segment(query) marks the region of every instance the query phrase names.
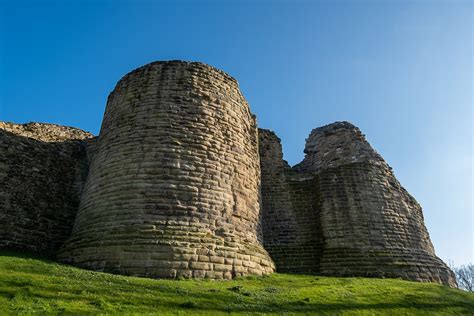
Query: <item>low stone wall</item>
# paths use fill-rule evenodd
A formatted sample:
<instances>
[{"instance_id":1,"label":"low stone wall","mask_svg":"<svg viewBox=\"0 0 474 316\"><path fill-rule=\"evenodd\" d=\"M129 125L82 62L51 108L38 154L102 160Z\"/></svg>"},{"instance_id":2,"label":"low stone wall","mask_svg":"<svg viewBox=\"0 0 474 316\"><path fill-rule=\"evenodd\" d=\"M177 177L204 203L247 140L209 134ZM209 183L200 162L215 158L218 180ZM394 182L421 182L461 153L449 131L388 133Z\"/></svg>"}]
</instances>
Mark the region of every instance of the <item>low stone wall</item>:
<instances>
[{"instance_id":1,"label":"low stone wall","mask_svg":"<svg viewBox=\"0 0 474 316\"><path fill-rule=\"evenodd\" d=\"M8 249L34 251L49 255L54 255L58 248L70 234L88 169L86 149L91 134L76 129L49 124L33 123L23 125L10 123L0 122L0 249Z\"/></svg>"}]
</instances>

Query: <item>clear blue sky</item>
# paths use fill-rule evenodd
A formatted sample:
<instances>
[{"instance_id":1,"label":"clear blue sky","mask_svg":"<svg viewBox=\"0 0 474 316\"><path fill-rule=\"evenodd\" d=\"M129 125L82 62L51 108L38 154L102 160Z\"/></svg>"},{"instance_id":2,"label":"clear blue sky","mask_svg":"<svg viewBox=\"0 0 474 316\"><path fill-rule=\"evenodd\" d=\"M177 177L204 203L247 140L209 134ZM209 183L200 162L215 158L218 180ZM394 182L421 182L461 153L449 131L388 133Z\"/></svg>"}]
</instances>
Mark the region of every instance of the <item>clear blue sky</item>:
<instances>
[{"instance_id":1,"label":"clear blue sky","mask_svg":"<svg viewBox=\"0 0 474 316\"><path fill-rule=\"evenodd\" d=\"M108 93L125 73L150 61L174 59L201 61L222 69L237 78L261 127L274 129L282 139L285 157L293 165L302 159L305 140L312 128L339 120L348 120L360 127L376 150L384 156L401 182L418 200L424 208L425 220L438 254L443 260L452 259L457 264L473 262L473 186L472 115L473 97L473 7L471 1L247 1L40 1L0 1L0 119L20 123L36 121L69 125L98 133Z\"/></svg>"}]
</instances>

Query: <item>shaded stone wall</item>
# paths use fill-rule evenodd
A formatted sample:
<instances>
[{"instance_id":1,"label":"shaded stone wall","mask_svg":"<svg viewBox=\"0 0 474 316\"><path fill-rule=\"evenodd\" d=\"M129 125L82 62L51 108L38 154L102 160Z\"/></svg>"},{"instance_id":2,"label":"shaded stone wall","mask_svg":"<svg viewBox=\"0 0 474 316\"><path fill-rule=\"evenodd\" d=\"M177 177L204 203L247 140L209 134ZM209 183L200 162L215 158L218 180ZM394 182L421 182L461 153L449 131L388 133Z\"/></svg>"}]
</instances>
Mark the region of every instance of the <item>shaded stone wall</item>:
<instances>
[{"instance_id":1,"label":"shaded stone wall","mask_svg":"<svg viewBox=\"0 0 474 316\"><path fill-rule=\"evenodd\" d=\"M281 215L281 226L286 221L286 217L295 217L294 221L309 221L313 223L314 230L308 223L306 229L300 228L297 234L288 238L276 238L271 234L264 235L264 244L272 244L268 250L273 257L275 248L288 248L288 255L280 256L275 252L282 262L276 261L278 266L290 267L285 271L299 272L299 268L293 268L292 264L300 256L302 262L306 262L308 257L306 253L312 250L308 244L303 252L292 245L300 243L302 231L313 236L315 246L313 273L335 276L353 276L396 277L419 281L432 281L455 286L453 274L441 260L435 256L434 250L424 223L421 207L411 195L401 186L384 160L370 146L359 129L347 122L338 122L313 130L307 141L305 151L305 159L290 170L287 166L283 175L267 171L275 170L264 165L271 163L281 165L281 150L273 152L264 149L269 141L267 137L261 137L262 189L270 187L277 191L279 187L290 194L289 200L298 202L289 206L281 204L278 211ZM279 201L270 194L262 200L263 222L280 221L278 217L267 218ZM292 188L299 177L303 179L301 192L308 192L305 197L300 193L296 194ZM315 201L312 203L300 203L305 199ZM264 155L273 156L273 161Z\"/></svg>"},{"instance_id":2,"label":"shaded stone wall","mask_svg":"<svg viewBox=\"0 0 474 316\"><path fill-rule=\"evenodd\" d=\"M62 261L93 269L150 277L183 277L232 278L240 275L269 273L273 271L273 263L261 244L261 229L259 207L260 174L256 122L235 80L223 72L204 64L173 61L152 63L133 71L120 80L109 97L100 134L72 235L58 256Z\"/></svg>"},{"instance_id":3,"label":"shaded stone wall","mask_svg":"<svg viewBox=\"0 0 474 316\"><path fill-rule=\"evenodd\" d=\"M86 149L92 135L77 129L50 124L32 123L22 125L0 122L0 249L7 249L35 251L49 255L53 255L62 243L70 234L88 169Z\"/></svg>"},{"instance_id":4,"label":"shaded stone wall","mask_svg":"<svg viewBox=\"0 0 474 316\"><path fill-rule=\"evenodd\" d=\"M259 148L260 152L262 184L261 188L262 200L262 217L265 249L269 252L276 265L277 271L282 272L311 273L319 270L319 265L321 241L319 215L316 209L318 202L318 196L314 189L312 176L300 175L293 171L283 159L282 148L279 139L274 132L259 128Z\"/></svg>"}]
</instances>

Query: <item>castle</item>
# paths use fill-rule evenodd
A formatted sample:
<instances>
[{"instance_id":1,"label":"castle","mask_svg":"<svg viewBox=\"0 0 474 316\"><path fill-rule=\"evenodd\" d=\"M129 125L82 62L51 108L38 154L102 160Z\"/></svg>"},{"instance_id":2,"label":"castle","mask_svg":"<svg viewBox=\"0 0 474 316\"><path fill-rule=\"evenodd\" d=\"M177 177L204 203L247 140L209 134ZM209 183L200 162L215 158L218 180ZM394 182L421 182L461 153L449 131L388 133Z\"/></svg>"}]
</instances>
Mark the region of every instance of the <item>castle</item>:
<instances>
[{"instance_id":1,"label":"castle","mask_svg":"<svg viewBox=\"0 0 474 316\"><path fill-rule=\"evenodd\" d=\"M32 251L55 256L59 261L99 271L155 278L196 278L229 279L244 275L261 275L275 272L303 273L333 276L387 277L457 286L453 273L436 255L424 223L421 207L396 179L390 167L368 143L358 128L347 122L338 122L314 129L307 140L304 160L292 168L284 161L279 138L271 131L257 128L256 121L234 78L216 68L197 62L169 61L150 63L131 72L122 78L109 96L99 137L74 128L48 124L32 123L21 125L0 122L0 249Z\"/></svg>"}]
</instances>

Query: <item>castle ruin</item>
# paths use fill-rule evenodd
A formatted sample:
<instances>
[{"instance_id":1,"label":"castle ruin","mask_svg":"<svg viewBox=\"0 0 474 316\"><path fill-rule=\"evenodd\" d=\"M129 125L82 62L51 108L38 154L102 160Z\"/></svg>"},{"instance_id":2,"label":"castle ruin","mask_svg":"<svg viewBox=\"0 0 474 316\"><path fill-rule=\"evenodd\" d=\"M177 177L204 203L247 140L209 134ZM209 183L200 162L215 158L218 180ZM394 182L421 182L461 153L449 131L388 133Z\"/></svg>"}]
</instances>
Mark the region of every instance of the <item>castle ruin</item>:
<instances>
[{"instance_id":1,"label":"castle ruin","mask_svg":"<svg viewBox=\"0 0 474 316\"><path fill-rule=\"evenodd\" d=\"M358 128L347 122L338 122L313 130L307 140L304 161L291 168L283 159L280 140L273 132L257 128L256 120L240 90L236 80L218 69L196 62L169 61L150 63L131 72L121 79L109 96L99 137L77 129L49 124L32 123L21 125L0 122L0 249L33 251L56 256L59 261L99 271L156 278L196 278L229 279L244 275L261 275L275 272L303 273L333 276L357 276L398 278L456 286L453 273L436 255L424 223L421 207L399 183L388 165L367 142Z\"/></svg>"}]
</instances>

